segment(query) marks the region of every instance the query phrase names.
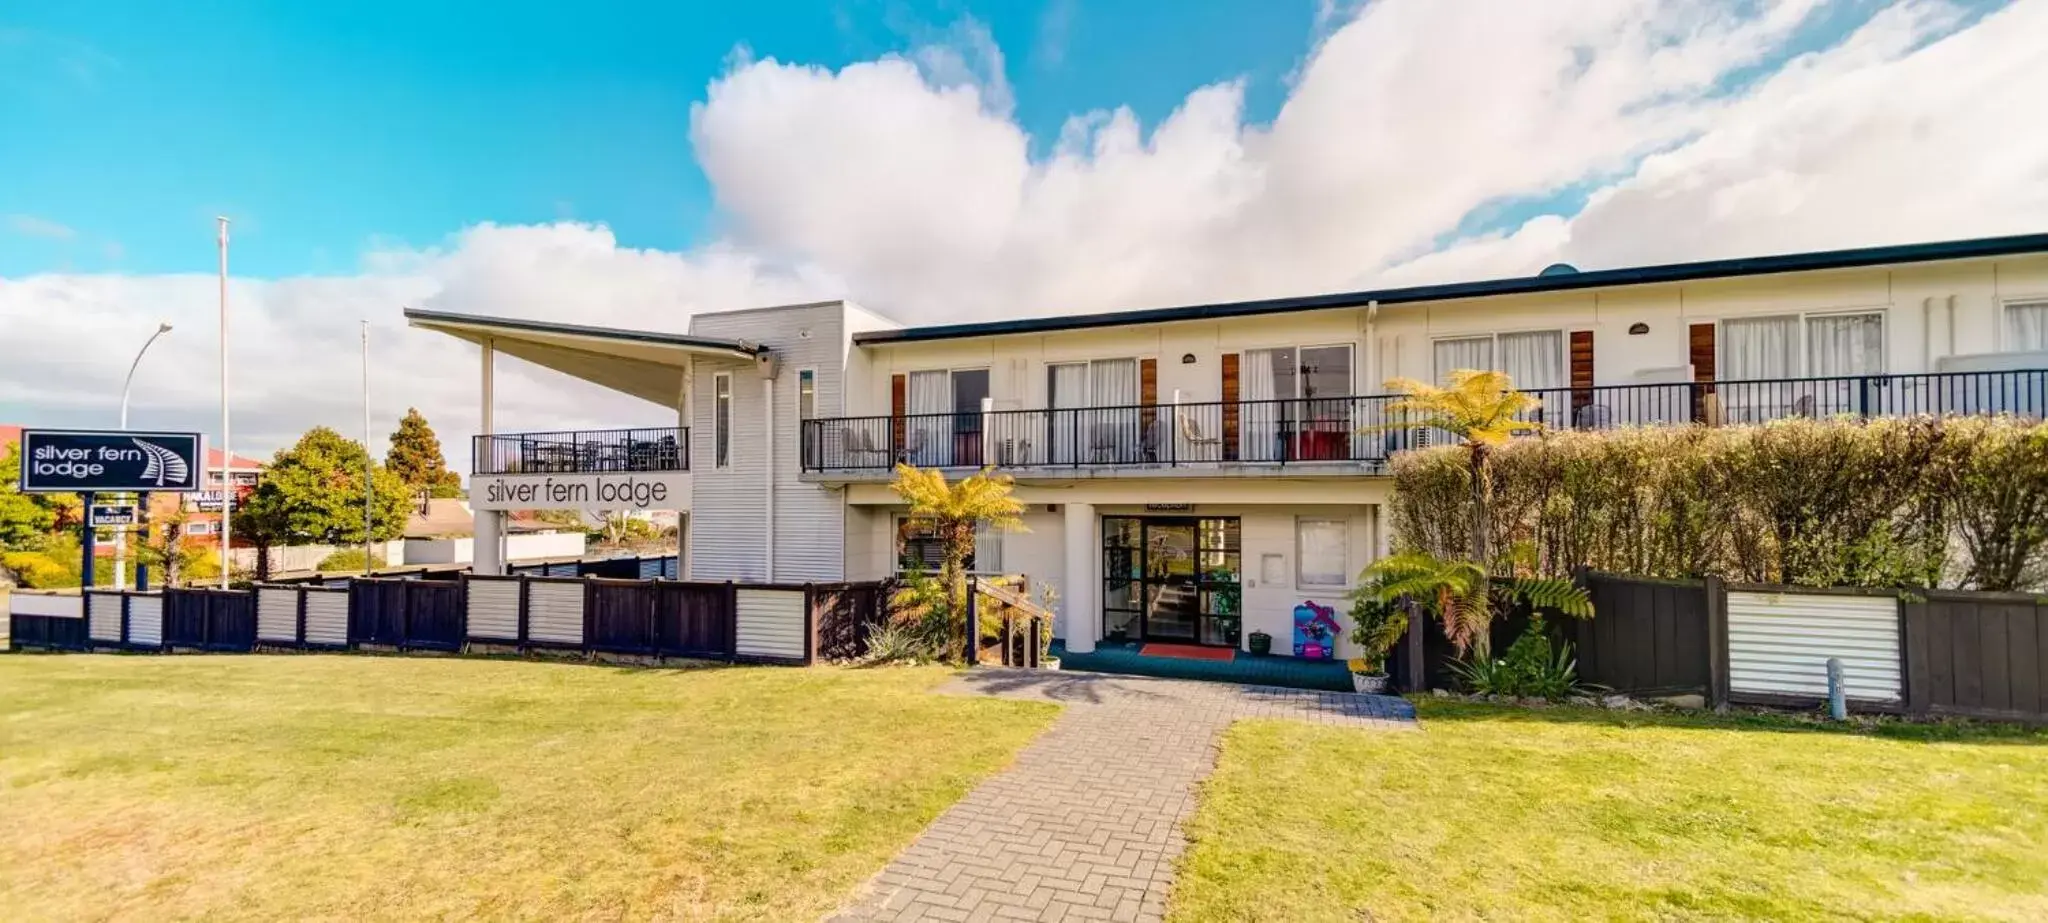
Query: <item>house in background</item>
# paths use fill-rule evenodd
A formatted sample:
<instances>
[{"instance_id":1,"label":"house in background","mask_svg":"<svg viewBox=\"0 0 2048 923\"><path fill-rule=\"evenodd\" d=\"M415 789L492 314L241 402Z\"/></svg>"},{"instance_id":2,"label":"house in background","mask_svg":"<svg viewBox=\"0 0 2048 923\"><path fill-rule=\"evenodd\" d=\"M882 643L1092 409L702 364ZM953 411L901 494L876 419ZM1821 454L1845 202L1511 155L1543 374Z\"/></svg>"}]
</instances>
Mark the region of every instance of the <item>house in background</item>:
<instances>
[{"instance_id":1,"label":"house in background","mask_svg":"<svg viewBox=\"0 0 2048 923\"><path fill-rule=\"evenodd\" d=\"M1454 368L1497 368L1543 399L1536 422L1570 428L1760 422L1795 416L2008 412L2038 417L2048 405L2048 234L1584 272L1558 265L1526 277L1240 303L909 328L843 301L695 315L685 336L409 311L410 322L484 346L484 420L491 420L491 358L497 350L642 398L677 416L675 428L480 436L477 477L517 505L558 506L563 491L687 488L668 508L685 510L686 573L695 579L795 582L874 579L923 562L933 551L887 485L899 461L961 474L988 467L1015 476L1028 531L981 537L972 567L1060 589L1060 636L1079 653L1108 638L1241 647L1259 630L1287 651L1297 609L1341 606L1359 570L1389 549L1387 460L1443 434L1397 427L1380 383L1395 376L1439 380Z\"/></svg>"},{"instance_id":2,"label":"house in background","mask_svg":"<svg viewBox=\"0 0 2048 923\"><path fill-rule=\"evenodd\" d=\"M217 536L228 483L232 482L236 507L241 506L259 483L267 462L236 454L231 456L224 481L222 469L223 455L220 449L208 447L207 451L202 491L194 494L152 495L150 512L152 521L159 521L181 509L187 514L186 536ZM245 543L237 541L236 547L244 547Z\"/></svg>"},{"instance_id":3,"label":"house in background","mask_svg":"<svg viewBox=\"0 0 2048 923\"><path fill-rule=\"evenodd\" d=\"M407 564L467 564L474 562L474 535L475 515L466 500L449 498L427 499L410 512L405 528L403 562ZM531 517L509 517L504 529L505 560L509 563L532 560L578 558L585 554L587 537L582 531L568 530Z\"/></svg>"}]
</instances>

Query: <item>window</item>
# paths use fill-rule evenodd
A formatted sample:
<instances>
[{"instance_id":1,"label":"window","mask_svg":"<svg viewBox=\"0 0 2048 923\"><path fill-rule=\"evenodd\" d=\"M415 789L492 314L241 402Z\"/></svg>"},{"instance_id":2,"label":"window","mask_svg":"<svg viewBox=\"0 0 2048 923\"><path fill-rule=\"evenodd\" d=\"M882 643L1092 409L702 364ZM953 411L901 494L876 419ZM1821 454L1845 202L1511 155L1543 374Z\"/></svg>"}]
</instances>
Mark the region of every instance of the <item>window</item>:
<instances>
[{"instance_id":1,"label":"window","mask_svg":"<svg viewBox=\"0 0 2048 923\"><path fill-rule=\"evenodd\" d=\"M1297 571L1296 584L1300 587L1343 587L1348 585L1348 549L1349 521L1338 519L1298 518L1297 523Z\"/></svg>"},{"instance_id":2,"label":"window","mask_svg":"<svg viewBox=\"0 0 2048 923\"><path fill-rule=\"evenodd\" d=\"M731 373L717 373L714 377L714 407L713 411L714 447L714 464L716 468L729 468L730 453L732 395Z\"/></svg>"},{"instance_id":3,"label":"window","mask_svg":"<svg viewBox=\"0 0 2048 923\"><path fill-rule=\"evenodd\" d=\"M1516 388L1525 391L1559 389L1567 386L1565 339L1561 330L1543 330L1438 339L1433 342L1433 363L1435 376L1439 382L1446 381L1452 371L1463 369L1494 370L1507 374Z\"/></svg>"},{"instance_id":4,"label":"window","mask_svg":"<svg viewBox=\"0 0 2048 923\"><path fill-rule=\"evenodd\" d=\"M923 467L981 466L982 401L990 396L990 372L985 368L974 369L913 371L907 374L907 420L905 452L910 463Z\"/></svg>"},{"instance_id":5,"label":"window","mask_svg":"<svg viewBox=\"0 0 2048 923\"><path fill-rule=\"evenodd\" d=\"M1723 381L1747 381L1821 377L1839 377L1881 374L1883 370L1884 328L1882 312L1842 314L1792 315L1721 320L1717 378Z\"/></svg>"},{"instance_id":6,"label":"window","mask_svg":"<svg viewBox=\"0 0 2048 923\"><path fill-rule=\"evenodd\" d=\"M2021 352L2048 351L2048 301L2008 304L2005 309L2007 334L2005 344L2007 352Z\"/></svg>"},{"instance_id":7,"label":"window","mask_svg":"<svg viewBox=\"0 0 2048 923\"><path fill-rule=\"evenodd\" d=\"M1240 458L1249 461L1339 459L1347 457L1349 437L1353 430L1352 346L1332 345L1245 351L1241 365Z\"/></svg>"},{"instance_id":8,"label":"window","mask_svg":"<svg viewBox=\"0 0 2048 923\"><path fill-rule=\"evenodd\" d=\"M211 521L196 521L188 523L184 534L191 535L208 535L215 534L215 523Z\"/></svg>"},{"instance_id":9,"label":"window","mask_svg":"<svg viewBox=\"0 0 2048 923\"><path fill-rule=\"evenodd\" d=\"M944 548L931 523L927 520L899 517L897 521L898 549L897 571L902 574L918 569L935 576L944 564ZM974 551L962 565L969 574L997 575L1002 573L1002 533L996 529L981 528L976 531Z\"/></svg>"},{"instance_id":10,"label":"window","mask_svg":"<svg viewBox=\"0 0 2048 923\"><path fill-rule=\"evenodd\" d=\"M816 386L814 370L806 369L798 372L798 419L804 421L814 419L816 411Z\"/></svg>"}]
</instances>

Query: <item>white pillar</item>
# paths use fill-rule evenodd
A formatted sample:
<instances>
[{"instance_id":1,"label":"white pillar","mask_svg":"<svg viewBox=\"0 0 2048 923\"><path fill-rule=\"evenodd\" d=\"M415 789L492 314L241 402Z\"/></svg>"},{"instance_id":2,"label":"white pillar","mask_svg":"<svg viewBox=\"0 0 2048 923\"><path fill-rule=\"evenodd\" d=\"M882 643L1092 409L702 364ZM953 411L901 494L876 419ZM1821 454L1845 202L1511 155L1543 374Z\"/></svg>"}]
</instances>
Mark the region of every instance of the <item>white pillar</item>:
<instances>
[{"instance_id":1,"label":"white pillar","mask_svg":"<svg viewBox=\"0 0 2048 923\"><path fill-rule=\"evenodd\" d=\"M488 511L474 508L475 496L472 492L473 532L473 553L472 572L485 575L500 575L505 572L502 537L502 513L495 511ZM494 342L487 337L481 344L481 396L480 435L489 436L494 434ZM473 459L472 469L477 468Z\"/></svg>"},{"instance_id":2,"label":"white pillar","mask_svg":"<svg viewBox=\"0 0 2048 923\"><path fill-rule=\"evenodd\" d=\"M1092 653L1102 633L1100 599L1102 584L1099 567L1102 554L1096 533L1096 518L1092 504L1069 503L1064 506L1065 585L1062 592L1065 645L1067 650L1077 653Z\"/></svg>"}]
</instances>

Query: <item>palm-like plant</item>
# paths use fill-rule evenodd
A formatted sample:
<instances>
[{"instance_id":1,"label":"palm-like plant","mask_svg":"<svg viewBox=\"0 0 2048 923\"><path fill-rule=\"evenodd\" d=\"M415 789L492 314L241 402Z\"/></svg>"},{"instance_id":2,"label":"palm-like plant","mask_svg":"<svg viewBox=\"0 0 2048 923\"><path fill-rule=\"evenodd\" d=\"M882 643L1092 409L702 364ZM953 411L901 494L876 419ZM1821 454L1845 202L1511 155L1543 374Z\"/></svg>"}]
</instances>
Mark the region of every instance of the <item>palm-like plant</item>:
<instances>
[{"instance_id":1,"label":"palm-like plant","mask_svg":"<svg viewBox=\"0 0 2048 923\"><path fill-rule=\"evenodd\" d=\"M1474 561L1457 559L1445 560L1423 552L1406 551L1375 562L1366 569L1358 594L1390 606L1405 598L1414 600L1431 610L1443 624L1446 634L1460 655L1474 649L1482 659L1490 653L1490 626L1497 605L1519 602L1578 618L1590 618L1594 611L1587 590L1563 578L1523 577L1490 578L1484 567Z\"/></svg>"},{"instance_id":2,"label":"palm-like plant","mask_svg":"<svg viewBox=\"0 0 2048 923\"><path fill-rule=\"evenodd\" d=\"M901 464L897 468L890 488L908 503L911 518L929 523L942 545L941 579L950 594L957 596L963 586L964 561L974 552L976 529L985 526L1006 530L1020 530L1024 505L1012 495L1013 479L986 470L950 484L942 472Z\"/></svg>"},{"instance_id":3,"label":"palm-like plant","mask_svg":"<svg viewBox=\"0 0 2048 923\"><path fill-rule=\"evenodd\" d=\"M1540 424L1521 418L1542 405L1540 399L1514 389L1511 378L1503 372L1462 369L1451 372L1447 386L1439 387L1412 379L1394 378L1385 383L1389 389L1404 395L1386 405L1391 421L1380 429L1422 427L1444 430L1459 438L1466 452L1472 495L1469 556L1472 561L1487 562L1491 558L1488 547L1488 500L1490 495L1487 464L1491 450L1519 434L1539 431ZM1476 586L1482 591L1487 577L1482 568Z\"/></svg>"}]
</instances>

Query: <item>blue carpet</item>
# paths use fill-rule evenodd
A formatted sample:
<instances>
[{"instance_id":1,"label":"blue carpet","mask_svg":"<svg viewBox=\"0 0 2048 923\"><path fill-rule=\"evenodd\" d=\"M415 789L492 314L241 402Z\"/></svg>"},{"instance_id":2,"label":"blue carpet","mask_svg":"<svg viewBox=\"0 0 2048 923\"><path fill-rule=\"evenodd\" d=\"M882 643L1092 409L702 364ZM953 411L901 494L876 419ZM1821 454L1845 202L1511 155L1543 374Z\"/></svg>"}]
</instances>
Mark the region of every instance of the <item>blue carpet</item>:
<instances>
[{"instance_id":1,"label":"blue carpet","mask_svg":"<svg viewBox=\"0 0 2048 923\"><path fill-rule=\"evenodd\" d=\"M1139 655L1140 643L1101 641L1093 653L1076 653L1066 650L1063 641L1054 640L1051 655L1061 661L1061 669L1293 688L1350 692L1353 688L1347 665L1340 660L1311 660L1291 657L1254 655L1238 650L1230 661L1209 661L1167 657L1148 657Z\"/></svg>"}]
</instances>

